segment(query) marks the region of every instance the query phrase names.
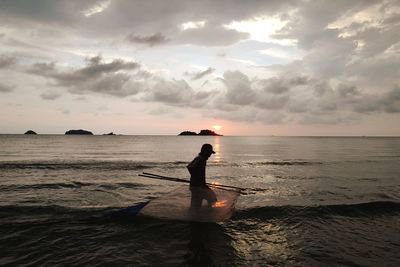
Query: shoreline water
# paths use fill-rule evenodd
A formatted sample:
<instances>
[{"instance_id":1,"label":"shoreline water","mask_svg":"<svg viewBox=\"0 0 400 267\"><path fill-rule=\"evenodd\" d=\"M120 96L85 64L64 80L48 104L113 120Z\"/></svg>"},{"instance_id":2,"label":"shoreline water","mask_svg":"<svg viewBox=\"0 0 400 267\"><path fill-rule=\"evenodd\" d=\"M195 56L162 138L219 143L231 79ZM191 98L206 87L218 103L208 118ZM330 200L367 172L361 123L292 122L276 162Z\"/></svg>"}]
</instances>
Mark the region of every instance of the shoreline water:
<instances>
[{"instance_id":1,"label":"shoreline water","mask_svg":"<svg viewBox=\"0 0 400 267\"><path fill-rule=\"evenodd\" d=\"M55 135L44 136L0 135L0 207L1 265L107 265L111 263L119 265L157 266L196 265L196 259L205 264L241 266L252 265L301 266L341 265L372 266L395 266L400 264L398 235L400 212L400 138L284 137L241 137L119 136L90 137ZM173 190L178 185L165 181L150 181L137 175L144 171L188 179L186 165L198 151L202 143L212 143L217 153L209 160L207 170L208 180L236 186L266 188L263 192L240 196L232 220L213 225L205 225L159 220L140 220L130 217L110 217L116 210L155 198Z\"/></svg>"}]
</instances>

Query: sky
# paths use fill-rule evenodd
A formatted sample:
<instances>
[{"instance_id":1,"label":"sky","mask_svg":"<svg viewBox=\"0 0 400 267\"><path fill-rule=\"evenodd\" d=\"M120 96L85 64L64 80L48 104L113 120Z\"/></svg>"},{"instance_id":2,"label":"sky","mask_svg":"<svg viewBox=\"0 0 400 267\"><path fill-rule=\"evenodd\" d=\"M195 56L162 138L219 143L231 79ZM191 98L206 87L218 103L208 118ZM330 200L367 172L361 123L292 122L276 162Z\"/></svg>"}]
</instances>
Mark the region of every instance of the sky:
<instances>
[{"instance_id":1,"label":"sky","mask_svg":"<svg viewBox=\"0 0 400 267\"><path fill-rule=\"evenodd\" d=\"M297 135L400 136L400 1L350 0L327 1L259 0L199 0L195 1L183 0L0 0L0 133L23 133L30 129L43 134L61 134L70 129L85 129L97 134L113 132L119 134L176 134L185 130L198 132L202 129L211 129L225 135L290 136Z\"/></svg>"}]
</instances>

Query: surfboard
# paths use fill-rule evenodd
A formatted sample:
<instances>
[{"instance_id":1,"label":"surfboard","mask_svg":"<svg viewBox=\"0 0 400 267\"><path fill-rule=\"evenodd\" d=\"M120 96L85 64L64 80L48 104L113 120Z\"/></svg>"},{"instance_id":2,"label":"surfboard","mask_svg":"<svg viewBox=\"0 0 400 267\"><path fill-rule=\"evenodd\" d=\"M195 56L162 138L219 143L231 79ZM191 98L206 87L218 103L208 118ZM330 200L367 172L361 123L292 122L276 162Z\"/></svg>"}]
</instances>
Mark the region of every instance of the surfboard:
<instances>
[{"instance_id":1,"label":"surfboard","mask_svg":"<svg viewBox=\"0 0 400 267\"><path fill-rule=\"evenodd\" d=\"M138 216L145 216L164 219L184 221L203 222L220 222L228 219L232 216L239 193L239 192L231 190L225 190L212 187L213 188L203 188L199 187L191 188L188 186L182 186L154 200L152 200L139 211Z\"/></svg>"}]
</instances>

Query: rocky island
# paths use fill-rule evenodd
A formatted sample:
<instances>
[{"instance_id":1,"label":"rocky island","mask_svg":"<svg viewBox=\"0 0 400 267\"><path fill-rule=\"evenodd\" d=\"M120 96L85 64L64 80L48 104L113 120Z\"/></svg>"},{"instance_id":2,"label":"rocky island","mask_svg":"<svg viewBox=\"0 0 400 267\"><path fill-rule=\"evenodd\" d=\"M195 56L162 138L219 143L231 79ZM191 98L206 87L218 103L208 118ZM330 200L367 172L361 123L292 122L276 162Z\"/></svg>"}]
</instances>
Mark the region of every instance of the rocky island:
<instances>
[{"instance_id":1,"label":"rocky island","mask_svg":"<svg viewBox=\"0 0 400 267\"><path fill-rule=\"evenodd\" d=\"M223 136L219 134L218 134L211 130L205 129L203 130L202 130L197 134L196 132L190 131L185 131L180 133L179 136L194 136L192 135L201 136Z\"/></svg>"},{"instance_id":2,"label":"rocky island","mask_svg":"<svg viewBox=\"0 0 400 267\"><path fill-rule=\"evenodd\" d=\"M37 133L32 130L29 130L24 133L26 135L36 135Z\"/></svg>"},{"instance_id":3,"label":"rocky island","mask_svg":"<svg viewBox=\"0 0 400 267\"><path fill-rule=\"evenodd\" d=\"M93 133L92 132L80 129L78 130L70 130L66 132L65 131L65 135L93 135Z\"/></svg>"},{"instance_id":4,"label":"rocky island","mask_svg":"<svg viewBox=\"0 0 400 267\"><path fill-rule=\"evenodd\" d=\"M178 135L187 135L185 136L197 135L197 133L190 131L186 131L182 132Z\"/></svg>"}]
</instances>

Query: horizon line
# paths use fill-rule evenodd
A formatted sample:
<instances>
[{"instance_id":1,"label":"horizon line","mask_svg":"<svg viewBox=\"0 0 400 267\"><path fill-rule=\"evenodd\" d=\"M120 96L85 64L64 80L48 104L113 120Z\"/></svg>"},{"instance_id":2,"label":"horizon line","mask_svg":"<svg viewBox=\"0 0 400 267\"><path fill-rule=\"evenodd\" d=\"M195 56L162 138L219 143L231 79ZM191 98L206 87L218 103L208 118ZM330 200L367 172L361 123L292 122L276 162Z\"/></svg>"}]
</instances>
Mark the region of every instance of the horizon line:
<instances>
[{"instance_id":1,"label":"horizon line","mask_svg":"<svg viewBox=\"0 0 400 267\"><path fill-rule=\"evenodd\" d=\"M0 133L0 135L24 135L29 136L42 135L71 136L128 136L168 136L191 137L400 137L400 135L221 135L217 136L209 135L195 135L163 134L116 134L112 135L104 134L94 134L90 135L80 134L73 134L69 135L64 133L39 133L35 134L15 133Z\"/></svg>"}]
</instances>

